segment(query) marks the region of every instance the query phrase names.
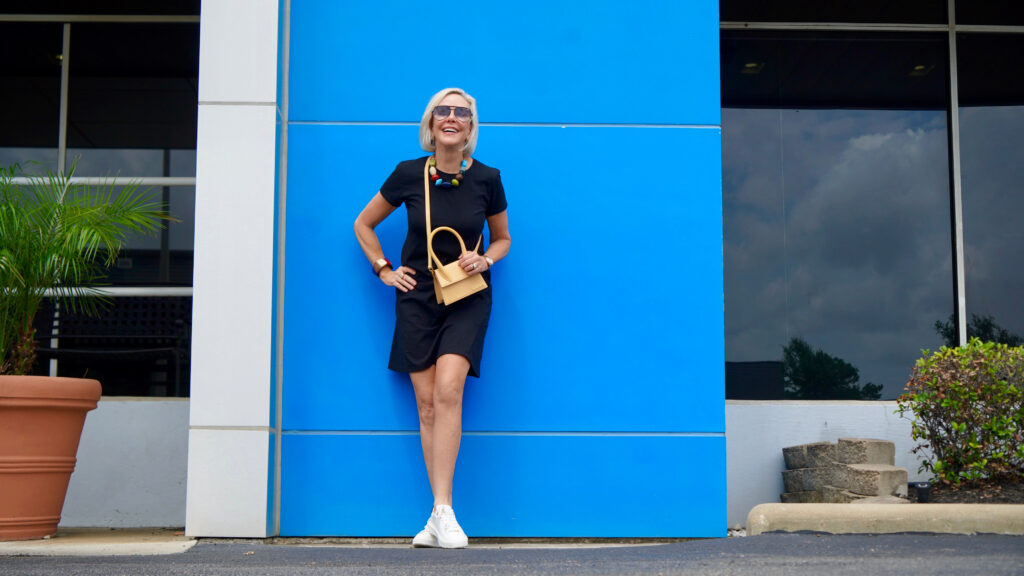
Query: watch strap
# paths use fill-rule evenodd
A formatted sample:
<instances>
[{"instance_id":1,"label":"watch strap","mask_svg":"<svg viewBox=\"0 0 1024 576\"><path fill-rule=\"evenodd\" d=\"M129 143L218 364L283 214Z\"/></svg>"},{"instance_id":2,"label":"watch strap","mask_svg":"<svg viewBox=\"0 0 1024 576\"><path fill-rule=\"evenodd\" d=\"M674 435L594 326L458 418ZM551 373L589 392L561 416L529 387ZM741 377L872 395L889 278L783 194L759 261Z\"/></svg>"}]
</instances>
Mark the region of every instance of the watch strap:
<instances>
[{"instance_id":1,"label":"watch strap","mask_svg":"<svg viewBox=\"0 0 1024 576\"><path fill-rule=\"evenodd\" d=\"M372 263L372 268L375 275L379 276L381 271L386 267L393 267L392 263L388 259L384 258L379 258Z\"/></svg>"}]
</instances>

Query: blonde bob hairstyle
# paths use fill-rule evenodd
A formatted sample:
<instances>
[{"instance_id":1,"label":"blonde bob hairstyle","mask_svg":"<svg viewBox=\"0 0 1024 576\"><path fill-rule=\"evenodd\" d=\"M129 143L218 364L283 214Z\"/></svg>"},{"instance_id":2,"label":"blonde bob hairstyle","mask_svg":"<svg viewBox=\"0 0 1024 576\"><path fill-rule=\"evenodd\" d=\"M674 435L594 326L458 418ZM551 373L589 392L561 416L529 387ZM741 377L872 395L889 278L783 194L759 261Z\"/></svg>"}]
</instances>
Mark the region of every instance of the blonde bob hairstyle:
<instances>
[{"instance_id":1,"label":"blonde bob hairstyle","mask_svg":"<svg viewBox=\"0 0 1024 576\"><path fill-rule=\"evenodd\" d=\"M475 150L478 136L478 122L476 100L466 92L459 88L452 87L440 90L429 101L421 119L419 135L422 148L429 152L435 152L436 148L432 134L433 110L443 98L450 94L457 94L466 99L472 112L472 117L470 121L470 128L469 137L463 149L463 155L467 157L471 156Z\"/></svg>"}]
</instances>

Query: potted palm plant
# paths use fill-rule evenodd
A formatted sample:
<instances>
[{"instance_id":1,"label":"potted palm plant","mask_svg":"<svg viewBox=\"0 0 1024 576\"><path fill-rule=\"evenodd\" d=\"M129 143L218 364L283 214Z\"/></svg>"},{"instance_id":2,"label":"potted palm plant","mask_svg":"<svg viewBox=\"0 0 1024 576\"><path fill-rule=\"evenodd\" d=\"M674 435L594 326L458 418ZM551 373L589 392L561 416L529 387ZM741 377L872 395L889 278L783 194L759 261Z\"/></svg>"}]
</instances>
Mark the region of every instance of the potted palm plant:
<instances>
[{"instance_id":1,"label":"potted palm plant","mask_svg":"<svg viewBox=\"0 0 1024 576\"><path fill-rule=\"evenodd\" d=\"M102 386L95 380L28 375L35 361L34 319L44 298L53 298L58 307L99 314L105 301L101 289L105 271L113 264L128 235L154 232L169 218L159 200L133 183L122 185L111 180L101 186L72 183L74 164L67 173L30 177L27 184L18 184L20 166L0 167L0 540L41 538L56 533L86 414L97 406Z\"/></svg>"}]
</instances>

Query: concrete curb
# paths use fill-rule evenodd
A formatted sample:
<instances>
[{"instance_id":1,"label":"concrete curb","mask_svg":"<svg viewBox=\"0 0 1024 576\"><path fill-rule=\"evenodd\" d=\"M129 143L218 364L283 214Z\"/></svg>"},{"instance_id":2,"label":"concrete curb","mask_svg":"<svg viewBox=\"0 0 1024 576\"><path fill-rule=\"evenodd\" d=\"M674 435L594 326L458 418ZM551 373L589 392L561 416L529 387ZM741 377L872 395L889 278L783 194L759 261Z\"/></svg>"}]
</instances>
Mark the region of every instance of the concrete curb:
<instances>
[{"instance_id":1,"label":"concrete curb","mask_svg":"<svg viewBox=\"0 0 1024 576\"><path fill-rule=\"evenodd\" d=\"M151 529L61 529L55 537L33 540L0 542L0 557L9 556L150 556L182 553L193 547L197 541L192 538L184 536L177 530Z\"/></svg>"},{"instance_id":2,"label":"concrete curb","mask_svg":"<svg viewBox=\"0 0 1024 576\"><path fill-rule=\"evenodd\" d=\"M186 552L201 540L185 536L182 529L121 529L99 528L70 528L60 530L55 537L33 540L0 542L0 558L7 556L56 556L99 557L171 555ZM476 538L469 541L472 549L508 550L519 549L525 550L604 549L655 546L688 540L683 538ZM391 538L311 537L304 538L282 537L264 538L201 538L204 542L303 548L316 548L411 549L409 537Z\"/></svg>"},{"instance_id":3,"label":"concrete curb","mask_svg":"<svg viewBox=\"0 0 1024 576\"><path fill-rule=\"evenodd\" d=\"M951 534L991 534L1024 535L1024 505L1010 504L790 504L766 503L754 507L748 515L746 529L750 536L770 532L791 532L808 531L838 534L936 533Z\"/></svg>"}]
</instances>

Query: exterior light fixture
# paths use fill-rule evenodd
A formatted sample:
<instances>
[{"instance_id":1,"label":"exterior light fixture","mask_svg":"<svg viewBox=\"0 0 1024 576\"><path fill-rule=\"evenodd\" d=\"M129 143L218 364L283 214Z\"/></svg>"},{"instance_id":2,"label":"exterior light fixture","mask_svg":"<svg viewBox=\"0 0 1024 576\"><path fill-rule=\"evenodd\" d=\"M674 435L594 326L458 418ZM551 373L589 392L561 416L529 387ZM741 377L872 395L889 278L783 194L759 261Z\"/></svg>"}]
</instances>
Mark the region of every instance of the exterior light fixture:
<instances>
[{"instance_id":1,"label":"exterior light fixture","mask_svg":"<svg viewBox=\"0 0 1024 576\"><path fill-rule=\"evenodd\" d=\"M746 62L741 70L741 74L758 74L763 68L765 64L764 62Z\"/></svg>"},{"instance_id":2,"label":"exterior light fixture","mask_svg":"<svg viewBox=\"0 0 1024 576\"><path fill-rule=\"evenodd\" d=\"M933 64L929 65L919 64L915 65L909 74L909 76L914 77L922 77L927 75L934 69L935 65Z\"/></svg>"}]
</instances>

